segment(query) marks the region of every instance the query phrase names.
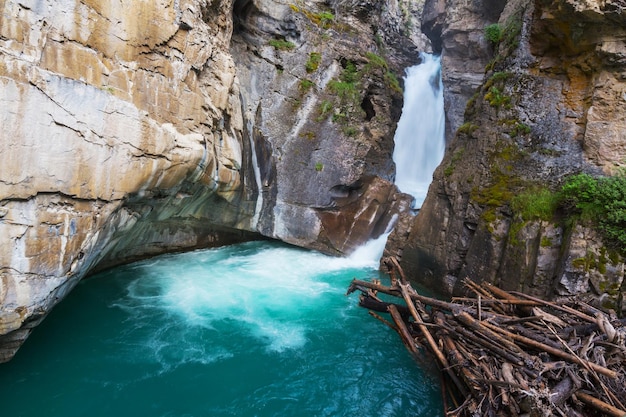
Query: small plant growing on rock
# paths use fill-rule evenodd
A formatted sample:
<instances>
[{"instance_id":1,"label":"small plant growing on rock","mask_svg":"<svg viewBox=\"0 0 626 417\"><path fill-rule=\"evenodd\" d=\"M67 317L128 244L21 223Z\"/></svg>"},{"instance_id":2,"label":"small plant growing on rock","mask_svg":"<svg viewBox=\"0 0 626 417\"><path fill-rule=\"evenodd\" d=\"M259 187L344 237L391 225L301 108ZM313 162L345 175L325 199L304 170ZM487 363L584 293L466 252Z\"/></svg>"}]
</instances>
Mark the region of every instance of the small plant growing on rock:
<instances>
[{"instance_id":1,"label":"small plant growing on rock","mask_svg":"<svg viewBox=\"0 0 626 417\"><path fill-rule=\"evenodd\" d=\"M325 11L317 14L317 18L319 19L319 26L323 28L329 28L332 23L334 22L335 18L334 14L331 13L331 12Z\"/></svg>"},{"instance_id":2,"label":"small plant growing on rock","mask_svg":"<svg viewBox=\"0 0 626 417\"><path fill-rule=\"evenodd\" d=\"M356 135L358 131L357 130L355 127L351 126L347 126L344 130L344 134L347 136L351 137Z\"/></svg>"},{"instance_id":3,"label":"small plant growing on rock","mask_svg":"<svg viewBox=\"0 0 626 417\"><path fill-rule=\"evenodd\" d=\"M367 57L368 62L364 69L365 72L369 72L373 71L377 69L384 71L383 77L387 86L391 89L399 93L403 92L398 79L394 73L389 70L388 64L384 58L376 54L368 51L365 55L366 59Z\"/></svg>"},{"instance_id":4,"label":"small plant growing on rock","mask_svg":"<svg viewBox=\"0 0 626 417\"><path fill-rule=\"evenodd\" d=\"M368 61L368 66L373 67L375 67L387 69L388 67L386 60L382 57L376 54L371 52L367 52L365 55Z\"/></svg>"},{"instance_id":5,"label":"small plant growing on rock","mask_svg":"<svg viewBox=\"0 0 626 417\"><path fill-rule=\"evenodd\" d=\"M559 195L544 187L533 187L513 197L511 201L511 208L516 212L520 214L523 220L527 221L534 220L542 220L549 221L554 217L559 203Z\"/></svg>"},{"instance_id":6,"label":"small plant growing on rock","mask_svg":"<svg viewBox=\"0 0 626 417\"><path fill-rule=\"evenodd\" d=\"M519 135L525 135L530 133L531 132L531 128L527 125L523 123L519 122L517 122L514 126L510 134L513 138Z\"/></svg>"},{"instance_id":7,"label":"small plant growing on rock","mask_svg":"<svg viewBox=\"0 0 626 417\"><path fill-rule=\"evenodd\" d=\"M308 79L302 79L299 84L299 89L303 92L305 93L315 86L315 83L312 81Z\"/></svg>"},{"instance_id":8,"label":"small plant growing on rock","mask_svg":"<svg viewBox=\"0 0 626 417\"><path fill-rule=\"evenodd\" d=\"M475 130L478 129L478 126L470 122L465 122L458 128L458 132L463 134L472 135Z\"/></svg>"},{"instance_id":9,"label":"small plant growing on rock","mask_svg":"<svg viewBox=\"0 0 626 417\"><path fill-rule=\"evenodd\" d=\"M484 98L492 107L499 108L503 105L506 109L510 107L510 97L506 95L496 87L492 86L484 97Z\"/></svg>"},{"instance_id":10,"label":"small plant growing on rock","mask_svg":"<svg viewBox=\"0 0 626 417\"><path fill-rule=\"evenodd\" d=\"M493 46L498 45L501 40L503 35L503 31L499 24L496 23L488 25L484 28L485 37Z\"/></svg>"},{"instance_id":11,"label":"small plant growing on rock","mask_svg":"<svg viewBox=\"0 0 626 417\"><path fill-rule=\"evenodd\" d=\"M292 42L288 41L284 39L273 39L269 41L269 45L273 47L278 50L284 51L285 50L292 50L295 48L295 44Z\"/></svg>"},{"instance_id":12,"label":"small plant growing on rock","mask_svg":"<svg viewBox=\"0 0 626 417\"><path fill-rule=\"evenodd\" d=\"M345 100L350 100L354 98L358 94L355 83L336 80L332 80L328 82L328 89L333 93L337 95L340 99Z\"/></svg>"},{"instance_id":13,"label":"small plant growing on rock","mask_svg":"<svg viewBox=\"0 0 626 417\"><path fill-rule=\"evenodd\" d=\"M321 162L317 162L315 165L315 169L317 172L321 172L323 169L323 164Z\"/></svg>"},{"instance_id":14,"label":"small plant growing on rock","mask_svg":"<svg viewBox=\"0 0 626 417\"><path fill-rule=\"evenodd\" d=\"M398 79L395 74L388 70L385 74L384 78L388 87L389 87L393 90L399 93L403 93L403 91L401 87Z\"/></svg>"},{"instance_id":15,"label":"small plant growing on rock","mask_svg":"<svg viewBox=\"0 0 626 417\"><path fill-rule=\"evenodd\" d=\"M319 116L316 121L322 121L328 114L332 109L333 108L333 104L329 101L327 100L323 100L320 105L319 108Z\"/></svg>"},{"instance_id":16,"label":"small plant growing on rock","mask_svg":"<svg viewBox=\"0 0 626 417\"><path fill-rule=\"evenodd\" d=\"M451 176L454 171L456 164L460 161L464 154L465 150L464 148L460 148L456 150L455 150L450 161L449 165L445 168L444 173L445 177Z\"/></svg>"},{"instance_id":17,"label":"small plant growing on rock","mask_svg":"<svg viewBox=\"0 0 626 417\"><path fill-rule=\"evenodd\" d=\"M307 61L305 65L306 72L309 73L315 72L318 68L320 63L321 63L321 54L318 52L311 52Z\"/></svg>"}]
</instances>

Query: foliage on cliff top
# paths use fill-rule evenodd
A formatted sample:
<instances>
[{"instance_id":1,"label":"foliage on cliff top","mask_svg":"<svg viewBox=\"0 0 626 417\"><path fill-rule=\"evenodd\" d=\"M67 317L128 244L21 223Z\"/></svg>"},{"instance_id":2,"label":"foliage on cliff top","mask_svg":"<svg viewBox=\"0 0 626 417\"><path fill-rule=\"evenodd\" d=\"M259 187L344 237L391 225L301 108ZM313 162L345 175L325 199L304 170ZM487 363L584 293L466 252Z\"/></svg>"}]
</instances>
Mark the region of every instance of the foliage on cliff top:
<instances>
[{"instance_id":1,"label":"foliage on cliff top","mask_svg":"<svg viewBox=\"0 0 626 417\"><path fill-rule=\"evenodd\" d=\"M539 220L551 221L559 209L570 219L579 219L597 226L609 245L626 255L626 171L621 171L618 175L611 177L594 177L584 173L571 176L558 191L553 192L545 187L530 187L511 198L511 207L515 213L519 214L524 221Z\"/></svg>"},{"instance_id":2,"label":"foliage on cliff top","mask_svg":"<svg viewBox=\"0 0 626 417\"><path fill-rule=\"evenodd\" d=\"M621 170L616 176L595 178L587 174L580 174L570 177L561 190L561 205L566 209L576 215L597 225L600 230L611 243L624 254L626 254L626 170Z\"/></svg>"}]
</instances>

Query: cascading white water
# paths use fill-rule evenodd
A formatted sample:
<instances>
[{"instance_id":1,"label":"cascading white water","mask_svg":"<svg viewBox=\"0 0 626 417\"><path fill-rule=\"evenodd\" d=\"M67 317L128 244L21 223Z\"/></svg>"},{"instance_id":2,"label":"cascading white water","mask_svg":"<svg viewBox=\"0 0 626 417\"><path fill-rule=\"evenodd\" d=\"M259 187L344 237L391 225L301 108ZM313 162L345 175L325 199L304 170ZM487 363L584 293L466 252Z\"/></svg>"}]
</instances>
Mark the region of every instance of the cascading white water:
<instances>
[{"instance_id":1,"label":"cascading white water","mask_svg":"<svg viewBox=\"0 0 626 417\"><path fill-rule=\"evenodd\" d=\"M405 79L404 104L401 117L398 123L394 139L395 145L393 159L396 165L396 176L395 183L401 191L411 195L415 198L413 208L420 208L424 200L432 179L432 174L443 158L445 147L444 131L445 127L445 119L443 97L443 85L441 79L440 57L421 52L422 63L407 69Z\"/></svg>"}]
</instances>

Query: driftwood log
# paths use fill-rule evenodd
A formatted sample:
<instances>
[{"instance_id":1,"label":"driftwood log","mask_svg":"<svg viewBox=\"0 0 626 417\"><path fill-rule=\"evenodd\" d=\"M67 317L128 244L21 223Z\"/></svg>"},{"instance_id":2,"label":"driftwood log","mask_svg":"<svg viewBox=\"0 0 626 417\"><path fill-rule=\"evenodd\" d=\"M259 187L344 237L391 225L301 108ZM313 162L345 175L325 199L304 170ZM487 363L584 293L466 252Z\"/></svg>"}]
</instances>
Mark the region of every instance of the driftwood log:
<instances>
[{"instance_id":1,"label":"driftwood log","mask_svg":"<svg viewBox=\"0 0 626 417\"><path fill-rule=\"evenodd\" d=\"M347 294L360 290L360 305L371 310L390 313L393 324L370 310L373 316L398 332L403 343L414 356L433 355L441 369L446 392L444 402L447 416L626 416L626 319L618 319L610 312L601 311L577 300L565 303L555 303L520 293L504 291L490 284L479 284L466 280L467 296L446 301L419 294L409 283L396 260L392 257L388 262L391 285L353 279ZM398 298L402 302L388 302L378 297L379 293ZM447 409L447 404L455 404L454 410Z\"/></svg>"}]
</instances>

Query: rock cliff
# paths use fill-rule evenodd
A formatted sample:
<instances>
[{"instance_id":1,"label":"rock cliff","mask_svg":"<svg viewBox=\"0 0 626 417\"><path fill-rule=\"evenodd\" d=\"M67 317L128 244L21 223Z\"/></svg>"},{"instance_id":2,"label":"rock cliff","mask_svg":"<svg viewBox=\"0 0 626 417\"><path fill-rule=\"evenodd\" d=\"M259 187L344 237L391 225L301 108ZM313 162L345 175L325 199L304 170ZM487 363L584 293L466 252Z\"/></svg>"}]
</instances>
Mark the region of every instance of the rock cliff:
<instances>
[{"instance_id":1,"label":"rock cliff","mask_svg":"<svg viewBox=\"0 0 626 417\"><path fill-rule=\"evenodd\" d=\"M114 5L103 1L0 0L0 152L3 156L0 177L0 361L9 360L30 332L79 280L92 271L154 254L269 237L331 253L346 253L369 238L382 233L395 213L405 209L407 202L393 187L392 136L402 103L398 80L402 68L414 63L427 41L417 33L408 41L409 26L418 19L419 5L407 2L296 1L290 4L268 0L188 0L122 1Z\"/></svg>"},{"instance_id":2,"label":"rock cliff","mask_svg":"<svg viewBox=\"0 0 626 417\"><path fill-rule=\"evenodd\" d=\"M624 259L594 228L583 222L572 222L564 212L529 214L517 205L522 199L557 191L569 175L580 172L609 175L626 161L626 77L626 15L621 2L561 0L553 2L514 0L498 11L490 2L454 2L457 6L442 8L439 1L427 1L424 27L443 52L443 72L449 80L464 81L464 87L447 86L450 136L446 157L436 172L427 199L412 226L407 245L402 252L404 267L420 280L431 285L444 281L445 293L459 292L464 278L495 282L505 289L516 289L546 297L584 293L607 306L621 310L621 294L624 289ZM459 18L468 15L470 31L459 34ZM464 61L468 56L476 57L470 65Z\"/></svg>"}]
</instances>

